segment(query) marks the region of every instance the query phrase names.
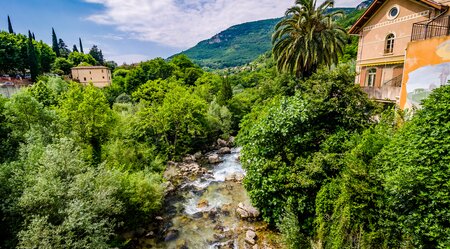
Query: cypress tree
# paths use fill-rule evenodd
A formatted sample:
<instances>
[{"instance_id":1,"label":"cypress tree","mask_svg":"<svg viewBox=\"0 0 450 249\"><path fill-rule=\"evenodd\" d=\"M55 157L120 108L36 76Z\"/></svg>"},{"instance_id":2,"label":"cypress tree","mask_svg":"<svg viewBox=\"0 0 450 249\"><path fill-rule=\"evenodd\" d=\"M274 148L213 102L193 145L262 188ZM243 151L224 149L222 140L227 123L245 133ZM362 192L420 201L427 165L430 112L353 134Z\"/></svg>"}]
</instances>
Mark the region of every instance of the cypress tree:
<instances>
[{"instance_id":1,"label":"cypress tree","mask_svg":"<svg viewBox=\"0 0 450 249\"><path fill-rule=\"evenodd\" d=\"M227 76L226 75L222 82L221 88L218 95L218 103L221 105L226 105L228 102L233 96L232 88L229 80Z\"/></svg>"},{"instance_id":2,"label":"cypress tree","mask_svg":"<svg viewBox=\"0 0 450 249\"><path fill-rule=\"evenodd\" d=\"M14 34L14 33L11 22L9 15L8 16L8 29L10 34Z\"/></svg>"},{"instance_id":3,"label":"cypress tree","mask_svg":"<svg viewBox=\"0 0 450 249\"><path fill-rule=\"evenodd\" d=\"M30 71L32 81L35 82L37 77L39 73L38 71L39 71L38 59L36 53L35 47L34 47L32 35L30 31L28 31L28 42L27 46L28 64Z\"/></svg>"},{"instance_id":4,"label":"cypress tree","mask_svg":"<svg viewBox=\"0 0 450 249\"><path fill-rule=\"evenodd\" d=\"M57 57L60 57L60 53L58 44L58 40L56 34L54 30L54 28L52 28L52 48L54 52L55 52Z\"/></svg>"},{"instance_id":5,"label":"cypress tree","mask_svg":"<svg viewBox=\"0 0 450 249\"><path fill-rule=\"evenodd\" d=\"M82 42L80 37L79 40L80 52L84 54Z\"/></svg>"},{"instance_id":6,"label":"cypress tree","mask_svg":"<svg viewBox=\"0 0 450 249\"><path fill-rule=\"evenodd\" d=\"M33 40L37 40L35 38L35 35L33 31L32 36Z\"/></svg>"},{"instance_id":7,"label":"cypress tree","mask_svg":"<svg viewBox=\"0 0 450 249\"><path fill-rule=\"evenodd\" d=\"M99 49L98 49L97 45L92 45L94 46L90 49L89 54L101 65L105 64L104 63L104 58L101 50Z\"/></svg>"},{"instance_id":8,"label":"cypress tree","mask_svg":"<svg viewBox=\"0 0 450 249\"><path fill-rule=\"evenodd\" d=\"M72 52L79 52L76 45L74 43L73 47Z\"/></svg>"}]
</instances>

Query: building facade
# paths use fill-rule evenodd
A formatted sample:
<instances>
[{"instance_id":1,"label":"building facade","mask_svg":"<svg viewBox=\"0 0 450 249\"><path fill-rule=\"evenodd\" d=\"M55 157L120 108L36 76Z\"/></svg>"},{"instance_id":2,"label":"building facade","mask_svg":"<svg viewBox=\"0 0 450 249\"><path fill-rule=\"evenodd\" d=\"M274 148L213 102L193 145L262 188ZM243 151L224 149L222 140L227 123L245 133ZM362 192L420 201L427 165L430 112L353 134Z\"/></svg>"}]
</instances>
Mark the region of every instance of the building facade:
<instances>
[{"instance_id":1,"label":"building facade","mask_svg":"<svg viewBox=\"0 0 450 249\"><path fill-rule=\"evenodd\" d=\"M102 66L80 66L72 68L72 79L85 85L91 83L95 86L101 88L111 85L111 72L108 67Z\"/></svg>"},{"instance_id":2,"label":"building facade","mask_svg":"<svg viewBox=\"0 0 450 249\"><path fill-rule=\"evenodd\" d=\"M429 0L375 0L356 22L348 32L359 37L357 61L356 67L357 71L356 83L360 85L369 96L380 101L398 102L400 99L402 84L404 76L404 69L408 46L411 42L424 40L428 38L426 34L431 32L430 36L439 35L448 35L448 25L446 25L447 30L438 34L434 34L430 23L440 20L446 15L448 8L446 2L437 2ZM423 29L423 25L431 27L429 30Z\"/></svg>"}]
</instances>

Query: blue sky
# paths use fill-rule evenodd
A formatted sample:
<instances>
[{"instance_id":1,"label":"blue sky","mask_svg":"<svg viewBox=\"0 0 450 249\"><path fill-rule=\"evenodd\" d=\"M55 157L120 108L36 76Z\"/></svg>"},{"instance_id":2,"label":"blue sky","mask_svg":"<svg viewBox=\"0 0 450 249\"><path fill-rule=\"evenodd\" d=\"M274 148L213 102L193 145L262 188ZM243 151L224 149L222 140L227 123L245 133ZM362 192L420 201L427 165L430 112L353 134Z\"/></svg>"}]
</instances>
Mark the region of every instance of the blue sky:
<instances>
[{"instance_id":1,"label":"blue sky","mask_svg":"<svg viewBox=\"0 0 450 249\"><path fill-rule=\"evenodd\" d=\"M74 43L78 45L78 36L82 39L85 52L94 44L99 46L107 60L113 60L120 64L137 62L157 57L165 58L192 46L200 41L208 38L233 25L245 22L282 16L285 10L293 4L294 0L127 0L0 0L0 29L7 30L7 15L10 15L15 32L26 33L29 29L35 33L36 39L51 43L51 28L54 27L58 37L63 39L71 50ZM356 6L355 0L338 0L335 6Z\"/></svg>"}]
</instances>

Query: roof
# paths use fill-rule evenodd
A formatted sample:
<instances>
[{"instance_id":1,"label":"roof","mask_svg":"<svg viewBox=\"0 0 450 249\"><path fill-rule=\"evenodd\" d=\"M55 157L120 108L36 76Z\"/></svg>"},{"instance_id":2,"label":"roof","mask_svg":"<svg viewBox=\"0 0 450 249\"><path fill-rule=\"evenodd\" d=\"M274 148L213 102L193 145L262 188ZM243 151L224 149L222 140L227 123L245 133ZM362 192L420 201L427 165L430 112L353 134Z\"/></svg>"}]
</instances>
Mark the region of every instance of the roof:
<instances>
[{"instance_id":1,"label":"roof","mask_svg":"<svg viewBox=\"0 0 450 249\"><path fill-rule=\"evenodd\" d=\"M76 67L71 68L73 69L109 69L108 67L104 66L78 66Z\"/></svg>"},{"instance_id":2,"label":"roof","mask_svg":"<svg viewBox=\"0 0 450 249\"><path fill-rule=\"evenodd\" d=\"M389 0L374 0L372 3L366 10L362 15L349 30L349 34L358 34L361 29L372 16L372 15L376 13L379 8L386 2ZM445 9L448 7L431 0L411 0L413 1L421 3L429 6L436 9L441 10Z\"/></svg>"}]
</instances>

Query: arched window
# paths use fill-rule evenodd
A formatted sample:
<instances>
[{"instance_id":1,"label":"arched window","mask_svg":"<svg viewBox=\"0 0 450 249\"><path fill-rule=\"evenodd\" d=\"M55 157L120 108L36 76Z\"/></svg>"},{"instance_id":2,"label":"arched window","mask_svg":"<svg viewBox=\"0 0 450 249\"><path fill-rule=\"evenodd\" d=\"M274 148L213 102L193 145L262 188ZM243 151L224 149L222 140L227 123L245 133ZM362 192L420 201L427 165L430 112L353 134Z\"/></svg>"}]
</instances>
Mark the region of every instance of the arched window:
<instances>
[{"instance_id":1,"label":"arched window","mask_svg":"<svg viewBox=\"0 0 450 249\"><path fill-rule=\"evenodd\" d=\"M366 85L369 87L374 87L375 83L376 75L376 68L370 68L367 72L367 76Z\"/></svg>"},{"instance_id":2,"label":"arched window","mask_svg":"<svg viewBox=\"0 0 450 249\"><path fill-rule=\"evenodd\" d=\"M390 34L386 36L385 45L385 54L388 54L393 53L394 44L394 40L395 38L394 34L390 33L392 34Z\"/></svg>"}]
</instances>

